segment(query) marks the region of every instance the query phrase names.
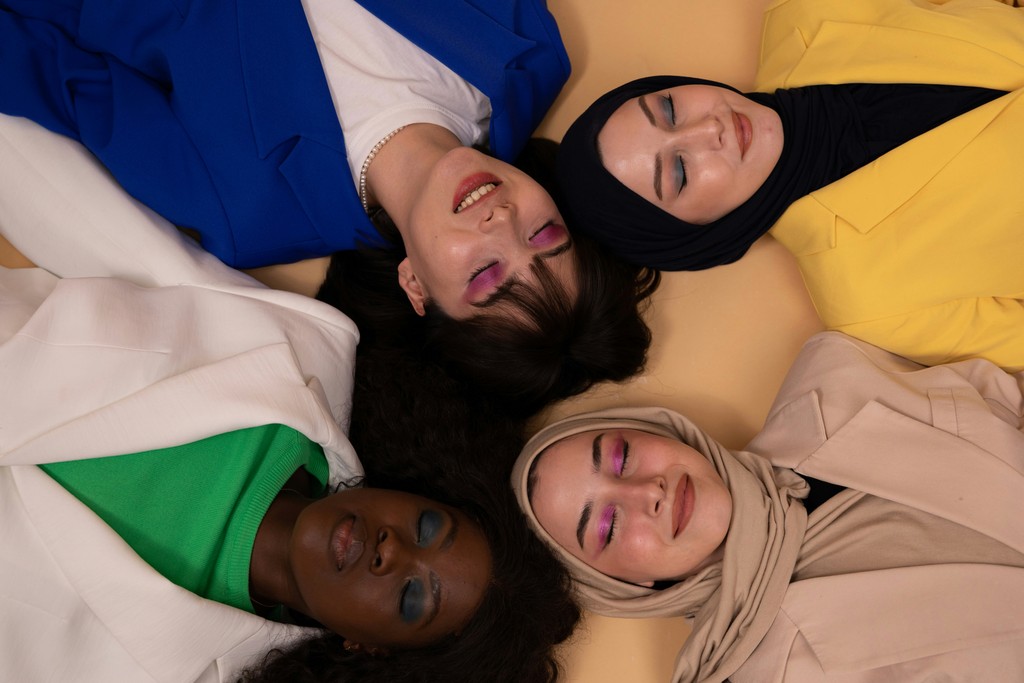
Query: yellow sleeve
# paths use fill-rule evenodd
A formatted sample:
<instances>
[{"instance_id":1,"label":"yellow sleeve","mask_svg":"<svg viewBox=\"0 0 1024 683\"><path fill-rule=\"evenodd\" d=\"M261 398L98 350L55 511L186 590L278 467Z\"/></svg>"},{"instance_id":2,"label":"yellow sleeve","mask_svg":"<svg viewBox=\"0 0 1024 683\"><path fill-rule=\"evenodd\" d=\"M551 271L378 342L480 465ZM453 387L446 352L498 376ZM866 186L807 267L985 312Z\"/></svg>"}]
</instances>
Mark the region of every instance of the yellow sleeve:
<instances>
[{"instance_id":1,"label":"yellow sleeve","mask_svg":"<svg viewBox=\"0 0 1024 683\"><path fill-rule=\"evenodd\" d=\"M984 358L997 364L1004 370L1012 373L1024 370L1024 300L1017 298L982 297L949 302L904 314L832 328L873 344L922 364L930 366L974 358Z\"/></svg>"},{"instance_id":2,"label":"yellow sleeve","mask_svg":"<svg viewBox=\"0 0 1024 683\"><path fill-rule=\"evenodd\" d=\"M819 84L862 82L938 83L1014 90L1024 86L1024 16L1013 0L857 0L775 0L765 12L756 89L762 91Z\"/></svg>"}]
</instances>

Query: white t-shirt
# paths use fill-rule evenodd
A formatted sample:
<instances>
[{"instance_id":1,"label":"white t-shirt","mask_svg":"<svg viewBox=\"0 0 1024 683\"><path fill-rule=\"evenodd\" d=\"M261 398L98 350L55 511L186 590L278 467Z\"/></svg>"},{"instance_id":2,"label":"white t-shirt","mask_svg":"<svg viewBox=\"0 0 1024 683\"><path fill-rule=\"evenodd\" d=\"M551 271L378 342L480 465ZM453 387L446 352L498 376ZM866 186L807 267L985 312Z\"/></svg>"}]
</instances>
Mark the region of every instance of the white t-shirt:
<instances>
[{"instance_id":1,"label":"white t-shirt","mask_svg":"<svg viewBox=\"0 0 1024 683\"><path fill-rule=\"evenodd\" d=\"M449 130L468 146L486 143L491 111L488 98L459 76L352 0L302 0L344 136L352 176L356 184L363 163L373 146L393 130L410 123L433 123Z\"/></svg>"}]
</instances>

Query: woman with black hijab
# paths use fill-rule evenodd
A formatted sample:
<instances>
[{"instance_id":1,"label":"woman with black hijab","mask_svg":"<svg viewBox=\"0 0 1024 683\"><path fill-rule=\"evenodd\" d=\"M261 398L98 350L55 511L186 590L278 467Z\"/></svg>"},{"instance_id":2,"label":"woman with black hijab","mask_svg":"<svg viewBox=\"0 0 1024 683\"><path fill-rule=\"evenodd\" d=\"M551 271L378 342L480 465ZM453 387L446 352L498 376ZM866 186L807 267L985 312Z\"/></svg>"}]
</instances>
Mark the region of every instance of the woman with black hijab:
<instances>
[{"instance_id":1,"label":"woman with black hijab","mask_svg":"<svg viewBox=\"0 0 1024 683\"><path fill-rule=\"evenodd\" d=\"M1018 88L1024 86L1024 13L1003 3L951 2L940 5L893 0L852 3L781 0L768 8L756 92L745 94L723 84L698 79L655 77L631 82L601 97L569 128L560 150L559 172L570 211L577 224L633 263L666 270L698 270L737 261L767 231L795 254L811 296L824 324L928 365L981 356L1011 370L1024 369L1024 271L1019 264L1024 251L1024 203L1015 185L1024 109Z\"/></svg>"}]
</instances>

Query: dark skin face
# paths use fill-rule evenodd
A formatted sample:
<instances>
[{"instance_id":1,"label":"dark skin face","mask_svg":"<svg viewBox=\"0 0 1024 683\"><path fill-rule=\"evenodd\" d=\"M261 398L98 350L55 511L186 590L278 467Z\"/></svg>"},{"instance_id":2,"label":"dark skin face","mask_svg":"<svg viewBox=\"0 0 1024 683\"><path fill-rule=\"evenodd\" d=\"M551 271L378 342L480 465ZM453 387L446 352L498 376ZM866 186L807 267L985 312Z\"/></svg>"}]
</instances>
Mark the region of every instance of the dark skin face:
<instances>
[{"instance_id":1,"label":"dark skin face","mask_svg":"<svg viewBox=\"0 0 1024 683\"><path fill-rule=\"evenodd\" d=\"M251 563L250 588L255 600L283 604L310 617L352 642L368 648L395 649L422 647L462 630L478 609L492 574L491 552L479 525L456 509L411 494L381 489L353 488L319 499L309 499L284 490L272 506L259 529Z\"/></svg>"}]
</instances>

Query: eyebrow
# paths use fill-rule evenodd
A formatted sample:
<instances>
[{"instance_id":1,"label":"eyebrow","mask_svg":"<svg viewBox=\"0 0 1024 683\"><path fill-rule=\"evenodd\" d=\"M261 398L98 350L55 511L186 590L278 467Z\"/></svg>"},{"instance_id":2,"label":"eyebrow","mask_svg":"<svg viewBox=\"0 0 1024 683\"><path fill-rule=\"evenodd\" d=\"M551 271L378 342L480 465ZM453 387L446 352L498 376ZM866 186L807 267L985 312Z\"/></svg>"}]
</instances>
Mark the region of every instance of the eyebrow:
<instances>
[{"instance_id":1,"label":"eyebrow","mask_svg":"<svg viewBox=\"0 0 1024 683\"><path fill-rule=\"evenodd\" d=\"M576 536L581 550L584 549L584 534L592 514L593 506L590 500L584 506L577 525ZM602 459L601 445L603 433L597 435L593 441L592 450L592 468L594 473L600 472Z\"/></svg>"},{"instance_id":2,"label":"eyebrow","mask_svg":"<svg viewBox=\"0 0 1024 683\"><path fill-rule=\"evenodd\" d=\"M655 193L659 200L663 200L662 191L662 161L660 155L655 154L653 186ZM644 96L639 96L637 101L640 108L652 127L658 127L653 113L647 104Z\"/></svg>"},{"instance_id":3,"label":"eyebrow","mask_svg":"<svg viewBox=\"0 0 1024 683\"><path fill-rule=\"evenodd\" d=\"M506 298L515 287L523 282L521 278L517 275L507 279L500 285L495 290L482 300L471 305L481 308L485 308L492 307ZM537 254L533 257L533 261L539 265L541 261L555 257L567 252L571 248L573 243L570 236L565 242L550 250Z\"/></svg>"},{"instance_id":4,"label":"eyebrow","mask_svg":"<svg viewBox=\"0 0 1024 683\"><path fill-rule=\"evenodd\" d=\"M440 546L440 550L446 550L452 546L457 535L459 527L459 522L457 518L449 513L450 526L448 532L445 537Z\"/></svg>"},{"instance_id":5,"label":"eyebrow","mask_svg":"<svg viewBox=\"0 0 1024 683\"><path fill-rule=\"evenodd\" d=\"M644 96L637 97L637 100L639 105L646 118L647 118L652 126L656 126L655 118L652 112L646 102Z\"/></svg>"}]
</instances>

